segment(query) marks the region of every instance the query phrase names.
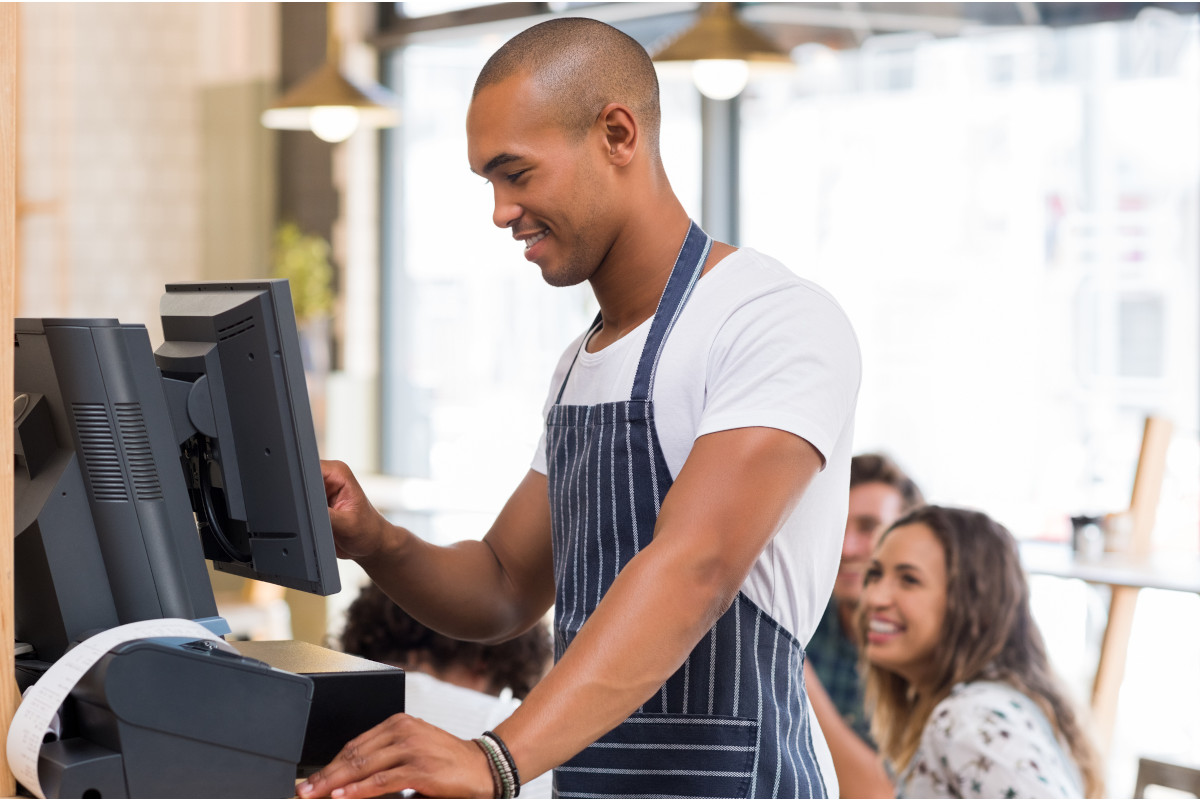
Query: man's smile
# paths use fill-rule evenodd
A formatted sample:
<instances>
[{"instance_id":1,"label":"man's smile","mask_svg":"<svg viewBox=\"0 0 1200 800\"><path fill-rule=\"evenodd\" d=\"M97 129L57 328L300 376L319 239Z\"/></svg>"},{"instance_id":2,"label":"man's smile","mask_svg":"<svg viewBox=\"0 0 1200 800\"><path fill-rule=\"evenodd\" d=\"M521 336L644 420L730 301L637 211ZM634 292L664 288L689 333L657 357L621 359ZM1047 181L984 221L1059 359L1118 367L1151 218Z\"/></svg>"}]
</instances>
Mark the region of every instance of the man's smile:
<instances>
[{"instance_id":1,"label":"man's smile","mask_svg":"<svg viewBox=\"0 0 1200 800\"><path fill-rule=\"evenodd\" d=\"M541 229L541 230L531 235L524 239L524 245L526 252L549 234L549 229Z\"/></svg>"}]
</instances>

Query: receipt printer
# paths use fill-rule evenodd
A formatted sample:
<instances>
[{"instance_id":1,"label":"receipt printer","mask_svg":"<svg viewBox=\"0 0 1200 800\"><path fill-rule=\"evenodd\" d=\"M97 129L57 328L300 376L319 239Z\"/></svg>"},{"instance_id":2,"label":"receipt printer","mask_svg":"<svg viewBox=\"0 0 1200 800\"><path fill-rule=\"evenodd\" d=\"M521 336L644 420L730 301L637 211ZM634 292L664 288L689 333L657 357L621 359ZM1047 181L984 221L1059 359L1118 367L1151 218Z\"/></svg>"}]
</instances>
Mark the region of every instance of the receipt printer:
<instances>
[{"instance_id":1,"label":"receipt printer","mask_svg":"<svg viewBox=\"0 0 1200 800\"><path fill-rule=\"evenodd\" d=\"M134 640L117 646L93 665L71 692L62 709L62 734L41 746L38 769L39 779L46 797L293 797L297 764L301 754L314 686L309 678L275 669L260 661L218 648L216 642L164 638ZM18 682L24 686L37 678L18 661Z\"/></svg>"}]
</instances>

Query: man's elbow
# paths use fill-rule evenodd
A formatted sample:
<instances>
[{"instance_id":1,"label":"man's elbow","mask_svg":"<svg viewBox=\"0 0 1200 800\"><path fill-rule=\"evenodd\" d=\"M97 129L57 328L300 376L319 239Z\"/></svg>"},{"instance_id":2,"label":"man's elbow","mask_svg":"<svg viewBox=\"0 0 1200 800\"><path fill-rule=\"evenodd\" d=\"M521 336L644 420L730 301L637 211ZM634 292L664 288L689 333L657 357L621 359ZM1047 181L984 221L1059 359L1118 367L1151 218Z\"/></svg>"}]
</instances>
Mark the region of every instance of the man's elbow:
<instances>
[{"instance_id":1,"label":"man's elbow","mask_svg":"<svg viewBox=\"0 0 1200 800\"><path fill-rule=\"evenodd\" d=\"M745 579L744 571L730 561L728 557L719 552L704 554L693 554L682 573L685 584L684 591L696 608L703 611L703 624L710 628L729 609L735 600Z\"/></svg>"}]
</instances>

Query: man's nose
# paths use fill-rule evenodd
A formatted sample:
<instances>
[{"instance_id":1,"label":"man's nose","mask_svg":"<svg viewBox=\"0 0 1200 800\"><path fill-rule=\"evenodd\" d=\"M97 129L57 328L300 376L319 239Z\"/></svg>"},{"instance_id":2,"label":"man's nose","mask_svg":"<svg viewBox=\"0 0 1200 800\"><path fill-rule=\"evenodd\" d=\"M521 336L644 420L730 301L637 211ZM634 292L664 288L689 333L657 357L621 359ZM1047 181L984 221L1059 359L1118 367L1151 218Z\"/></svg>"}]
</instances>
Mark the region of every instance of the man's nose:
<instances>
[{"instance_id":1,"label":"man's nose","mask_svg":"<svg viewBox=\"0 0 1200 800\"><path fill-rule=\"evenodd\" d=\"M494 200L493 223L500 228L512 228L520 218L523 212L522 206L512 201L507 192L503 191L502 187L496 186L494 190Z\"/></svg>"},{"instance_id":2,"label":"man's nose","mask_svg":"<svg viewBox=\"0 0 1200 800\"><path fill-rule=\"evenodd\" d=\"M871 554L871 537L862 535L859 531L848 526L843 540L842 555L843 560L865 560Z\"/></svg>"}]
</instances>

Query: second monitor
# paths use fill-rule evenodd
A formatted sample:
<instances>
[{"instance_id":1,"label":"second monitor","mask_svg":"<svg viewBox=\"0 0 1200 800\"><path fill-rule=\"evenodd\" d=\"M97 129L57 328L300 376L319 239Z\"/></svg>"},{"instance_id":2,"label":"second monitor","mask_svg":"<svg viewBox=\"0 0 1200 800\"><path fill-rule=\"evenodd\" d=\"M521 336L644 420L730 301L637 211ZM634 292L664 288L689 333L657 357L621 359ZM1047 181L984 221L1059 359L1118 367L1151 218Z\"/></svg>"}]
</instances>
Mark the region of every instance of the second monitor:
<instances>
[{"instance_id":1,"label":"second monitor","mask_svg":"<svg viewBox=\"0 0 1200 800\"><path fill-rule=\"evenodd\" d=\"M154 353L181 448L185 475L206 556L218 570L326 596L340 589L334 548L290 293L286 281L169 284L160 304L164 342Z\"/></svg>"}]
</instances>

